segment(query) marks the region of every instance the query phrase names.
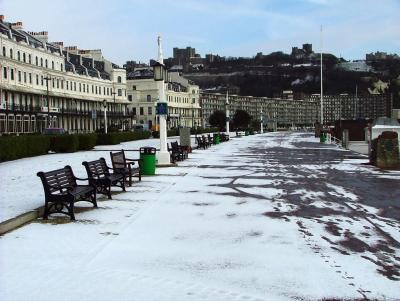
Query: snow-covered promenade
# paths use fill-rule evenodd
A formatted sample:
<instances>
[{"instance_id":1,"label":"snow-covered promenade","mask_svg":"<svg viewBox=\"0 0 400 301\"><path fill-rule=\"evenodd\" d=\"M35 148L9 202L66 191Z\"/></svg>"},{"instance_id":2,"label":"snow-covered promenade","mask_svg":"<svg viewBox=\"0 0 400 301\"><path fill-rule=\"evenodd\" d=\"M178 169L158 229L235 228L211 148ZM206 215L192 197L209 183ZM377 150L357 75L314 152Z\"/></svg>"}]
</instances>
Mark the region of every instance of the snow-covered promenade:
<instances>
[{"instance_id":1,"label":"snow-covered promenade","mask_svg":"<svg viewBox=\"0 0 400 301\"><path fill-rule=\"evenodd\" d=\"M144 178L122 193L113 193L113 200L100 199L98 209L85 210L76 214L77 221L35 221L0 237L0 300L140 300L318 300L324 298L400 300L400 173L384 171L366 165L366 159L333 146L321 145L311 134L295 133L269 133L234 139L206 150L196 150L177 167L157 169L158 176ZM29 158L0 164L1 183L0 216L2 221L43 204L42 186L35 174L40 170L50 170L70 164L78 176L85 176L81 162L103 156L109 161L108 152L82 152ZM139 148L138 142L126 143L123 148ZM148 140L145 145L156 145L157 140ZM31 181L26 185L18 185L19 181ZM31 176L24 178L28 170Z\"/></svg>"}]
</instances>

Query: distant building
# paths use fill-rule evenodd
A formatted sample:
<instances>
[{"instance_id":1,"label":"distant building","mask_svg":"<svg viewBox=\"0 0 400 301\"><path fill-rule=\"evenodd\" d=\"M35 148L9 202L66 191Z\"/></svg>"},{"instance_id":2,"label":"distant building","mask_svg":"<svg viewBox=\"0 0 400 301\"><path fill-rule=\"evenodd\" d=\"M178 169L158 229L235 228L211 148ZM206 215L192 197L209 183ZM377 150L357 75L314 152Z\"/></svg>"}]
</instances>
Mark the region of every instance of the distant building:
<instances>
[{"instance_id":1,"label":"distant building","mask_svg":"<svg viewBox=\"0 0 400 301\"><path fill-rule=\"evenodd\" d=\"M168 105L168 128L183 126L190 127L201 126L199 95L199 87L192 82L183 77L177 72L169 71L169 80L167 84L166 94ZM157 83L153 78L153 71L148 68L142 68L129 73L127 82L128 96L130 103L129 107L137 124L145 124L151 129L156 130L159 123L155 110L159 97Z\"/></svg>"},{"instance_id":2,"label":"distant building","mask_svg":"<svg viewBox=\"0 0 400 301\"><path fill-rule=\"evenodd\" d=\"M371 72L374 70L373 69L370 65L369 66L365 60L355 60L351 62L344 62L337 64L336 68L348 71L359 72Z\"/></svg>"},{"instance_id":3,"label":"distant building","mask_svg":"<svg viewBox=\"0 0 400 301\"><path fill-rule=\"evenodd\" d=\"M302 48L294 47L292 47L292 51L291 54L292 58L299 59L303 59L309 57L312 53L313 55L312 44L304 44L303 43Z\"/></svg>"},{"instance_id":4,"label":"distant building","mask_svg":"<svg viewBox=\"0 0 400 301\"><path fill-rule=\"evenodd\" d=\"M323 106L324 122L331 123L341 119L343 120L358 119L374 119L380 117L390 117L392 106L391 99L387 94L377 95L357 95L341 94L339 95L324 95L323 100ZM315 94L304 97L307 100L315 101L320 103L320 94Z\"/></svg>"},{"instance_id":5,"label":"distant building","mask_svg":"<svg viewBox=\"0 0 400 301\"><path fill-rule=\"evenodd\" d=\"M318 118L319 101L314 99L300 100L287 99L233 95L229 94L229 110L232 117L237 110L244 110L251 116L253 120L260 120L262 115L264 120L270 127L281 126L312 126ZM208 120L211 114L218 109L225 112L226 104L226 93L207 93L202 91L200 98L203 126L209 126Z\"/></svg>"}]
</instances>

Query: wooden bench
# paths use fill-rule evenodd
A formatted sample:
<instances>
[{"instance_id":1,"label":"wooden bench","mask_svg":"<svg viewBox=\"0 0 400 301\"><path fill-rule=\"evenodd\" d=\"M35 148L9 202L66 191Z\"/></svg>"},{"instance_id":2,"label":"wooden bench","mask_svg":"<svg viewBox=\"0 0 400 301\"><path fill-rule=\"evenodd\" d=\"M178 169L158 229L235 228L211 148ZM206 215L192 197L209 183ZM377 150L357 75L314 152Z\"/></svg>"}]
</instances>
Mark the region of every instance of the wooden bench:
<instances>
[{"instance_id":1,"label":"wooden bench","mask_svg":"<svg viewBox=\"0 0 400 301\"><path fill-rule=\"evenodd\" d=\"M112 199L111 194L111 186L119 187L126 191L125 186L125 180L126 176L124 174L116 172L110 174L110 170L113 170L113 168L108 167L104 158L100 158L99 160L89 161L85 161L81 164L84 165L89 179L89 183L96 186L97 192L103 194L107 195L109 199Z\"/></svg>"},{"instance_id":2,"label":"wooden bench","mask_svg":"<svg viewBox=\"0 0 400 301\"><path fill-rule=\"evenodd\" d=\"M75 220L74 209L74 203L81 201L87 201L91 203L97 208L96 195L96 187L92 185L78 185L77 180L85 181L89 180L75 177L70 166L65 166L64 168L47 172L38 172L37 175L41 180L43 185L45 196L45 208L43 218L48 220L48 216L53 213L61 213L70 216L71 220Z\"/></svg>"},{"instance_id":3,"label":"wooden bench","mask_svg":"<svg viewBox=\"0 0 400 301\"><path fill-rule=\"evenodd\" d=\"M200 148L206 149L207 148L207 144L206 143L202 138L202 137L197 136L195 137L196 139L197 147Z\"/></svg>"},{"instance_id":4,"label":"wooden bench","mask_svg":"<svg viewBox=\"0 0 400 301\"><path fill-rule=\"evenodd\" d=\"M188 151L179 145L177 141L176 142L172 142L170 143L171 147L168 146L168 151L170 152L171 156L171 160L172 162L181 161L188 158Z\"/></svg>"},{"instance_id":5,"label":"wooden bench","mask_svg":"<svg viewBox=\"0 0 400 301\"><path fill-rule=\"evenodd\" d=\"M126 158L124 150L122 150L118 152L110 152L110 155L113 168L115 173L120 173L124 175L125 175L125 182L127 178L128 180L129 186L133 185L132 184L132 177L138 177L139 181L141 181L141 171L140 167L141 165L141 160L139 159L132 159ZM134 166L136 161L138 166Z\"/></svg>"}]
</instances>

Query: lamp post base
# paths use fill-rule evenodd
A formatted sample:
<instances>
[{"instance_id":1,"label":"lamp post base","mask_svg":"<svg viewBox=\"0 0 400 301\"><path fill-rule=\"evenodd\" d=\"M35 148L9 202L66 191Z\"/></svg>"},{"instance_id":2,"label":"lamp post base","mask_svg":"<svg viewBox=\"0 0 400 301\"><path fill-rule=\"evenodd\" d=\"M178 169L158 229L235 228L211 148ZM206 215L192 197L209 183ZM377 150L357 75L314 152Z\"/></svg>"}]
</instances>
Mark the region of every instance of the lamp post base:
<instances>
[{"instance_id":1,"label":"lamp post base","mask_svg":"<svg viewBox=\"0 0 400 301\"><path fill-rule=\"evenodd\" d=\"M158 152L157 153L157 165L160 166L167 165L171 165L170 158L170 153L167 151L160 151Z\"/></svg>"}]
</instances>

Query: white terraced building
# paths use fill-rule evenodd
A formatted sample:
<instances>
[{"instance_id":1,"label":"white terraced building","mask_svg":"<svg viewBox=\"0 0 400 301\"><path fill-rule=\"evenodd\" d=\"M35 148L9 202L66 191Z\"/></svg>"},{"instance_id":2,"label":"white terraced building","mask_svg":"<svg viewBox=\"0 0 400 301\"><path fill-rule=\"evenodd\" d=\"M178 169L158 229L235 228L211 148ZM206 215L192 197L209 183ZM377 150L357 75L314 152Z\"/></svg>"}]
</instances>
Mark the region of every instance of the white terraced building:
<instances>
[{"instance_id":1,"label":"white terraced building","mask_svg":"<svg viewBox=\"0 0 400 301\"><path fill-rule=\"evenodd\" d=\"M166 100L168 104L168 128L176 128L180 126L187 127L194 127L201 126L201 114L199 98L200 94L199 86L181 76L178 72L168 72L168 82L166 85ZM145 125L150 129L157 130L158 121L155 110L156 104L159 100L159 94L156 81L154 81L153 71L149 68L140 68L128 74L127 87L128 93L128 97L132 114L135 118L136 123Z\"/></svg>"},{"instance_id":2,"label":"white terraced building","mask_svg":"<svg viewBox=\"0 0 400 301\"><path fill-rule=\"evenodd\" d=\"M104 127L104 111L103 104L107 105L108 126L113 125L119 128L128 128L132 124L127 107L128 102L126 91L126 71L102 57L101 50L80 50L76 47L63 47L63 42L49 43L47 32L28 32L23 29L22 22L12 23L5 22L4 16L0 16L0 134L9 133L23 133L40 132L49 127L59 127L73 133L78 132L91 132Z\"/></svg>"}]
</instances>

